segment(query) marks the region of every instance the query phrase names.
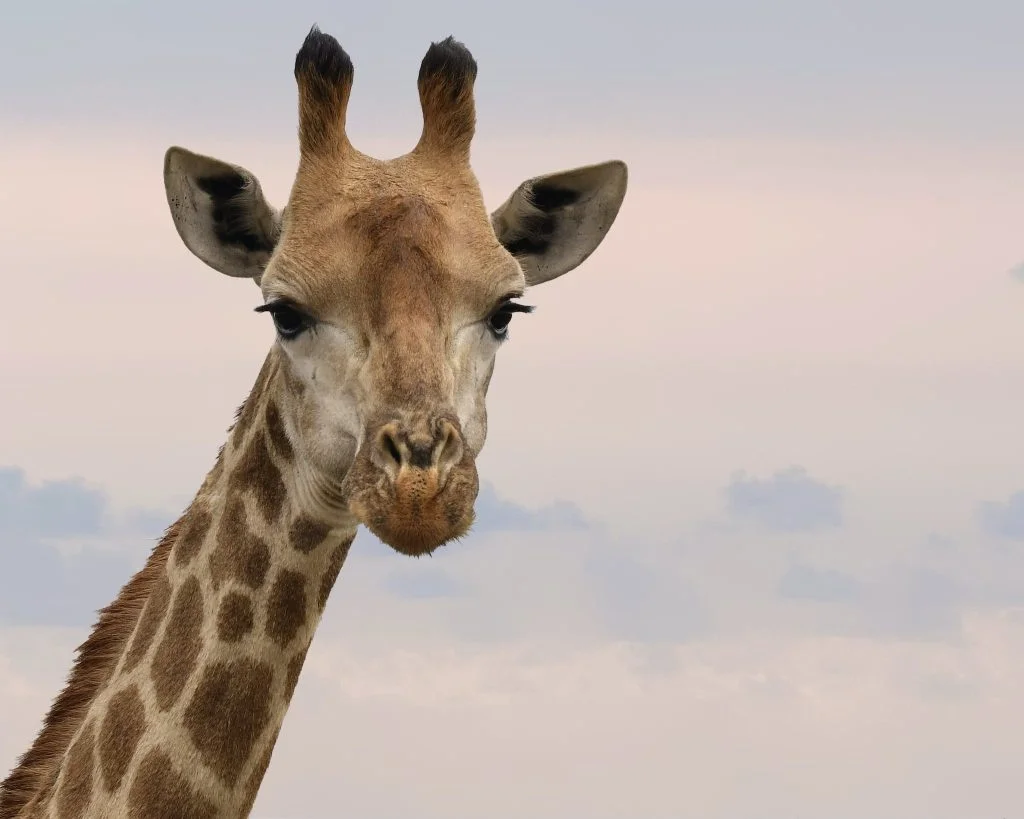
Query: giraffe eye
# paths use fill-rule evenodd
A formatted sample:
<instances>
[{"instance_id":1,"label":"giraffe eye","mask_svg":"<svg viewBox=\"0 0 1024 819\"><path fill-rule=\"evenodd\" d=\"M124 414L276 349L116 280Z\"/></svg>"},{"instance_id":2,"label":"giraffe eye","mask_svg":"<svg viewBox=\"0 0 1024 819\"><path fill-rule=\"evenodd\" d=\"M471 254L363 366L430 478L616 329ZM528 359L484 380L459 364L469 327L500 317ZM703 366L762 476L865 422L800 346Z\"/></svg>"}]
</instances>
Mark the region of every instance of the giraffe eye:
<instances>
[{"instance_id":1,"label":"giraffe eye","mask_svg":"<svg viewBox=\"0 0 1024 819\"><path fill-rule=\"evenodd\" d=\"M488 327L496 339L503 340L508 336L508 328L514 314L518 312L527 313L532 312L533 307L510 301L504 301L494 310L487 320Z\"/></svg>"},{"instance_id":2,"label":"giraffe eye","mask_svg":"<svg viewBox=\"0 0 1024 819\"><path fill-rule=\"evenodd\" d=\"M310 318L295 307L285 302L272 302L256 308L257 312L269 312L279 335L284 339L290 340L295 338L311 326L313 322Z\"/></svg>"},{"instance_id":3,"label":"giraffe eye","mask_svg":"<svg viewBox=\"0 0 1024 819\"><path fill-rule=\"evenodd\" d=\"M488 325L493 334L499 338L507 336L508 332L508 328L512 318L512 312L506 309L503 309L491 315L488 321Z\"/></svg>"}]
</instances>

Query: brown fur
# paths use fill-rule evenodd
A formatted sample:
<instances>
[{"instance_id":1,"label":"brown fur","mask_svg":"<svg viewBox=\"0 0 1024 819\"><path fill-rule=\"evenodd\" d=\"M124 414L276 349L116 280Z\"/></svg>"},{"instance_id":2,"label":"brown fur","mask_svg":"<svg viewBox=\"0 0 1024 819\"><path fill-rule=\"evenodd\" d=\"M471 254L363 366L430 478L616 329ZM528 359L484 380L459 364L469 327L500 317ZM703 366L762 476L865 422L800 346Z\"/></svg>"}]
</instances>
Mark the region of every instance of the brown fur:
<instances>
[{"instance_id":1,"label":"brown fur","mask_svg":"<svg viewBox=\"0 0 1024 819\"><path fill-rule=\"evenodd\" d=\"M301 516L293 522L289 531L289 538L293 548L304 554L308 554L325 540L331 530L327 525L307 517Z\"/></svg>"},{"instance_id":2,"label":"brown fur","mask_svg":"<svg viewBox=\"0 0 1024 819\"><path fill-rule=\"evenodd\" d=\"M260 735L271 716L269 699L274 673L270 666L250 659L242 659L223 665L207 666L191 702L185 713L185 724L195 746L208 766L231 788L235 785ZM231 725L231 732L222 730L224 724Z\"/></svg>"},{"instance_id":3,"label":"brown fur","mask_svg":"<svg viewBox=\"0 0 1024 819\"><path fill-rule=\"evenodd\" d=\"M331 556L330 561L322 576L317 600L319 609L323 612L331 591L341 570L353 540L349 539L336 547Z\"/></svg>"},{"instance_id":4,"label":"brown fur","mask_svg":"<svg viewBox=\"0 0 1024 819\"><path fill-rule=\"evenodd\" d=\"M58 819L75 819L81 809L87 806L91 800L94 787L95 773L94 727L89 724L69 750L67 764L56 803Z\"/></svg>"},{"instance_id":5,"label":"brown fur","mask_svg":"<svg viewBox=\"0 0 1024 819\"><path fill-rule=\"evenodd\" d=\"M267 603L266 620L266 632L282 648L286 647L306 621L306 604L305 575L287 569L279 574L270 590Z\"/></svg>"},{"instance_id":6,"label":"brown fur","mask_svg":"<svg viewBox=\"0 0 1024 819\"><path fill-rule=\"evenodd\" d=\"M214 819L217 815L216 809L205 797L198 793L182 775L175 770L169 757L160 750L152 750L142 761L129 793L128 810L128 819Z\"/></svg>"},{"instance_id":7,"label":"brown fur","mask_svg":"<svg viewBox=\"0 0 1024 819\"><path fill-rule=\"evenodd\" d=\"M195 669L202 645L201 636L203 621L203 596L199 581L194 577L189 577L177 590L172 611L161 642L154 653L150 667L150 673L157 706L163 711L169 710L179 699L191 674Z\"/></svg>"},{"instance_id":8,"label":"brown fur","mask_svg":"<svg viewBox=\"0 0 1024 819\"><path fill-rule=\"evenodd\" d=\"M220 522L216 537L217 544L210 558L212 578L216 590L228 579L236 579L251 589L258 589L263 585L270 565L270 550L266 542L251 532L246 522L246 511L241 497L237 495L229 500Z\"/></svg>"},{"instance_id":9,"label":"brown fur","mask_svg":"<svg viewBox=\"0 0 1024 819\"><path fill-rule=\"evenodd\" d=\"M137 688L133 686L120 692L111 699L108 712L103 722L99 740L99 753L104 784L108 792L116 791L120 786L131 762L146 726L146 713Z\"/></svg>"},{"instance_id":10,"label":"brown fur","mask_svg":"<svg viewBox=\"0 0 1024 819\"><path fill-rule=\"evenodd\" d=\"M223 598L218 611L217 626L219 638L226 643L236 643L253 630L254 616L252 603L249 597L237 592L230 592Z\"/></svg>"},{"instance_id":11,"label":"brown fur","mask_svg":"<svg viewBox=\"0 0 1024 819\"><path fill-rule=\"evenodd\" d=\"M89 705L109 678L139 620L154 581L166 568L167 557L177 537L186 513L168 529L143 568L125 585L115 601L100 611L97 623L89 637L77 650L77 656L66 686L54 702L45 719L43 728L32 746L19 760L18 765L0 785L0 819L15 819L31 798L45 786L51 787L56 768L81 724Z\"/></svg>"}]
</instances>

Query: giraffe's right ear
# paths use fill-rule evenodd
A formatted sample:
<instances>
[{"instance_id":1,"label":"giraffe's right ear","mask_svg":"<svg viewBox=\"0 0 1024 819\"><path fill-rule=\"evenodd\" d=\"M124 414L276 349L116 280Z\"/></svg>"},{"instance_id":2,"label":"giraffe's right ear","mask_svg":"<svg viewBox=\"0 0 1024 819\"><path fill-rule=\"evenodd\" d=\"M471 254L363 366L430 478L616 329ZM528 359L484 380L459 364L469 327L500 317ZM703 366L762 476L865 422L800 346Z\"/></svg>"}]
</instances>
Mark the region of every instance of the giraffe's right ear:
<instances>
[{"instance_id":1,"label":"giraffe's right ear","mask_svg":"<svg viewBox=\"0 0 1024 819\"><path fill-rule=\"evenodd\" d=\"M209 266L226 275L259 280L272 254L281 231L281 214L266 202L257 179L246 169L172 146L165 154L164 175L166 195L176 229L188 249Z\"/></svg>"}]
</instances>

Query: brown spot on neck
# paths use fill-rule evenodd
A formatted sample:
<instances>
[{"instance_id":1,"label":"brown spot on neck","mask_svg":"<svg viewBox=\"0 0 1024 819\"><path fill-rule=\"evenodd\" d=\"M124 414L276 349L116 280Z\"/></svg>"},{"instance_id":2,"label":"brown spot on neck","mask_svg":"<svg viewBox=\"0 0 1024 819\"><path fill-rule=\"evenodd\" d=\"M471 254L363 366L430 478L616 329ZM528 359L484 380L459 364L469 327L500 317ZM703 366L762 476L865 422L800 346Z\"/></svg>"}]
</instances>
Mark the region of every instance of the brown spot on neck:
<instances>
[{"instance_id":1,"label":"brown spot on neck","mask_svg":"<svg viewBox=\"0 0 1024 819\"><path fill-rule=\"evenodd\" d=\"M212 516L209 510L203 505L195 503L185 518L181 534L174 546L174 564L176 568L181 569L187 567L198 553L204 541L212 523Z\"/></svg>"},{"instance_id":2,"label":"brown spot on neck","mask_svg":"<svg viewBox=\"0 0 1024 819\"><path fill-rule=\"evenodd\" d=\"M273 669L266 664L245 659L206 668L192 700L185 713L185 726L203 762L231 788L235 785L261 734L271 718L269 698L273 681Z\"/></svg>"},{"instance_id":3,"label":"brown spot on neck","mask_svg":"<svg viewBox=\"0 0 1024 819\"><path fill-rule=\"evenodd\" d=\"M283 649L294 638L307 619L306 608L305 576L297 572L285 570L279 574L270 591L268 600L266 630L268 635Z\"/></svg>"},{"instance_id":4,"label":"brown spot on neck","mask_svg":"<svg viewBox=\"0 0 1024 819\"><path fill-rule=\"evenodd\" d=\"M293 696L299 680L304 663L308 653L309 646L308 645L295 655L289 663L286 680L285 693L286 700L290 701Z\"/></svg>"},{"instance_id":5,"label":"brown spot on neck","mask_svg":"<svg viewBox=\"0 0 1024 819\"><path fill-rule=\"evenodd\" d=\"M292 524L289 531L289 538L293 548L304 554L310 553L325 540L331 530L328 526L320 522L304 516L300 516Z\"/></svg>"},{"instance_id":6,"label":"brown spot on neck","mask_svg":"<svg viewBox=\"0 0 1024 819\"><path fill-rule=\"evenodd\" d=\"M345 541L335 548L331 555L330 561L322 576L318 596L318 606L321 612L324 610L331 591L336 581L354 538L354 537Z\"/></svg>"},{"instance_id":7,"label":"brown spot on neck","mask_svg":"<svg viewBox=\"0 0 1024 819\"><path fill-rule=\"evenodd\" d=\"M281 472L272 459L267 446L267 438L263 430L256 430L245 450L232 472L229 481L229 491L237 493L248 489L252 493L267 523L272 524L279 518L286 495L286 490Z\"/></svg>"},{"instance_id":8,"label":"brown spot on neck","mask_svg":"<svg viewBox=\"0 0 1024 819\"><path fill-rule=\"evenodd\" d=\"M267 404L265 421L267 434L278 456L286 462L294 461L294 451L287 435L282 418L276 404L273 399L269 399Z\"/></svg>"},{"instance_id":9,"label":"brown spot on neck","mask_svg":"<svg viewBox=\"0 0 1024 819\"><path fill-rule=\"evenodd\" d=\"M132 643L125 660L124 669L125 673L132 671L147 653L164 618L169 607L172 591L165 568L154 581L151 597L147 604L137 628Z\"/></svg>"},{"instance_id":10,"label":"brown spot on neck","mask_svg":"<svg viewBox=\"0 0 1024 819\"><path fill-rule=\"evenodd\" d=\"M241 816L247 817L250 813L258 795L261 783L268 769L279 732L275 732L268 744L261 754L257 763L246 781L244 790L247 795L242 809Z\"/></svg>"},{"instance_id":11,"label":"brown spot on neck","mask_svg":"<svg viewBox=\"0 0 1024 819\"><path fill-rule=\"evenodd\" d=\"M216 536L217 544L210 558L210 566L214 587L218 589L225 580L234 579L251 589L257 589L263 585L270 565L270 549L266 542L252 532L248 525L244 503L241 496L236 495L230 499L222 515Z\"/></svg>"},{"instance_id":12,"label":"brown spot on neck","mask_svg":"<svg viewBox=\"0 0 1024 819\"><path fill-rule=\"evenodd\" d=\"M194 671L201 646L201 632L203 620L203 598L199 581L194 577L190 577L179 587L175 596L174 606L162 640L153 658L150 673L158 707L165 711L172 707L181 695L190 675Z\"/></svg>"},{"instance_id":13,"label":"brown spot on neck","mask_svg":"<svg viewBox=\"0 0 1024 819\"><path fill-rule=\"evenodd\" d=\"M240 446L257 415L262 397L272 377L277 370L277 363L273 350L266 358L247 398L237 410L234 424L228 429L231 437L232 446L236 448Z\"/></svg>"},{"instance_id":14,"label":"brown spot on neck","mask_svg":"<svg viewBox=\"0 0 1024 819\"><path fill-rule=\"evenodd\" d=\"M92 800L95 761L94 756L94 730L92 725L87 725L69 751L63 781L57 796L56 806L58 819L77 819Z\"/></svg>"},{"instance_id":15,"label":"brown spot on neck","mask_svg":"<svg viewBox=\"0 0 1024 819\"><path fill-rule=\"evenodd\" d=\"M108 793L119 789L133 757L146 726L145 709L135 686L131 687L118 693L111 699L108 712L103 722L99 739L99 754L104 783Z\"/></svg>"},{"instance_id":16,"label":"brown spot on neck","mask_svg":"<svg viewBox=\"0 0 1024 819\"><path fill-rule=\"evenodd\" d=\"M228 643L234 643L240 640L252 630L254 621L252 602L247 595L236 592L230 592L222 599L218 612L217 627L219 639Z\"/></svg>"},{"instance_id":17,"label":"brown spot on neck","mask_svg":"<svg viewBox=\"0 0 1024 819\"><path fill-rule=\"evenodd\" d=\"M170 758L160 750L152 750L143 760L135 776L128 798L129 816L150 819L215 819L217 812L214 804L201 794L174 768Z\"/></svg>"}]
</instances>

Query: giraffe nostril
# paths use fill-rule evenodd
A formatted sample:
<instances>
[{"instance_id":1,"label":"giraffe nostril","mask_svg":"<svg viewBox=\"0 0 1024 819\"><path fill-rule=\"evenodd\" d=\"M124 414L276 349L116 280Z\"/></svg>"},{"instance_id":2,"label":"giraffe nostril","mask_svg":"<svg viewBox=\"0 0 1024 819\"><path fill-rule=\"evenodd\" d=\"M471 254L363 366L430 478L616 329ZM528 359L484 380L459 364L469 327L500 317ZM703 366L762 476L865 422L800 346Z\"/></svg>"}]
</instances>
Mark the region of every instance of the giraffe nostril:
<instances>
[{"instance_id":1,"label":"giraffe nostril","mask_svg":"<svg viewBox=\"0 0 1024 819\"><path fill-rule=\"evenodd\" d=\"M380 442L382 451L393 463L396 467L401 466L403 459L397 443L390 431L386 430L382 432Z\"/></svg>"},{"instance_id":2,"label":"giraffe nostril","mask_svg":"<svg viewBox=\"0 0 1024 819\"><path fill-rule=\"evenodd\" d=\"M436 464L442 476L446 476L449 470L461 461L463 454L463 446L461 437L453 425L448 422L444 422L440 441L436 449Z\"/></svg>"}]
</instances>

